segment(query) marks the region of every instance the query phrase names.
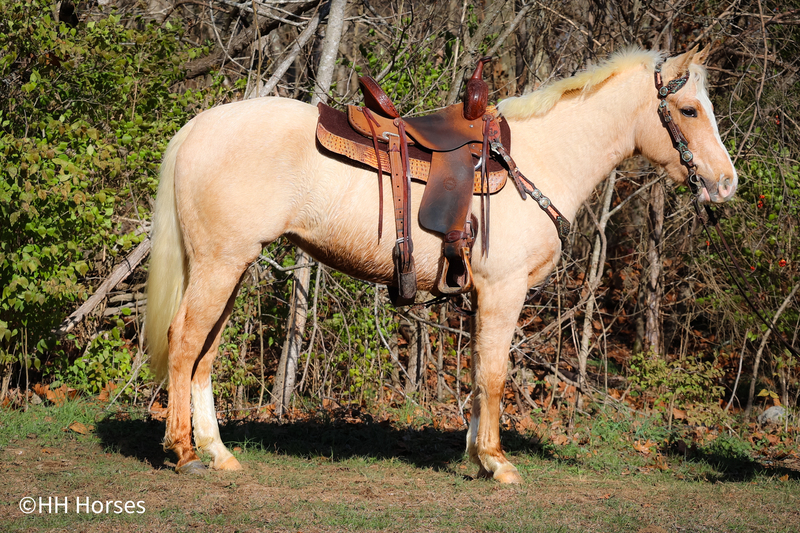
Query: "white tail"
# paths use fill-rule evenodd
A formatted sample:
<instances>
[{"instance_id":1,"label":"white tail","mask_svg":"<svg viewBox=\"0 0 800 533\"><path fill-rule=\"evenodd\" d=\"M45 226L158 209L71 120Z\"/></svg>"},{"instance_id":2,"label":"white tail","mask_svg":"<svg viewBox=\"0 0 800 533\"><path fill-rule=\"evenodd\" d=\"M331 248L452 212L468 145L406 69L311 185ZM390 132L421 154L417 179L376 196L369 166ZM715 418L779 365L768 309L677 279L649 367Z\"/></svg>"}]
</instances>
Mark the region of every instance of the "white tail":
<instances>
[{"instance_id":1,"label":"white tail","mask_svg":"<svg viewBox=\"0 0 800 533\"><path fill-rule=\"evenodd\" d=\"M168 145L160 170L160 181L157 194L151 233L152 242L147 287L147 306L144 332L147 349L150 355L150 366L159 381L168 375L168 332L170 324L178 309L185 289L186 271L187 266L181 229L176 207L174 181L176 157L180 147L187 137L194 123L189 121L173 138Z\"/></svg>"}]
</instances>

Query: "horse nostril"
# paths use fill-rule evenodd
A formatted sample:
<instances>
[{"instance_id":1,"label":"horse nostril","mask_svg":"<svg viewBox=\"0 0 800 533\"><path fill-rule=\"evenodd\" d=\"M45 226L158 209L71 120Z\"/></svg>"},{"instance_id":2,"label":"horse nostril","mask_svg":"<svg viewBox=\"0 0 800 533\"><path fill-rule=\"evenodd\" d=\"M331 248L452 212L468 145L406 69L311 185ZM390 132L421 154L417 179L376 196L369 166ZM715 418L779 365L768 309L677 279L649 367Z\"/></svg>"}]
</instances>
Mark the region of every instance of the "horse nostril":
<instances>
[{"instance_id":1,"label":"horse nostril","mask_svg":"<svg viewBox=\"0 0 800 533\"><path fill-rule=\"evenodd\" d=\"M719 183L719 190L724 196L728 196L731 191L732 187L732 182L730 177L723 175L723 176Z\"/></svg>"}]
</instances>

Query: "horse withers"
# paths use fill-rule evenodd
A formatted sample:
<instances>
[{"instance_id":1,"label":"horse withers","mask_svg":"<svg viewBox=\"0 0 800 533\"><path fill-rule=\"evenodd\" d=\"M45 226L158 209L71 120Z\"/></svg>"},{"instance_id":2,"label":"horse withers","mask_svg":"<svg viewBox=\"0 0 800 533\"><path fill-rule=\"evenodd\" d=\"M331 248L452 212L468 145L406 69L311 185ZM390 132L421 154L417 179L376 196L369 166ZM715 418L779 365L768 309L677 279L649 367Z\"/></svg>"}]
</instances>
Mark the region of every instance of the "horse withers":
<instances>
[{"instance_id":1,"label":"horse withers","mask_svg":"<svg viewBox=\"0 0 800 533\"><path fill-rule=\"evenodd\" d=\"M393 279L392 239L377 239L378 188L373 171L351 165L319 148L315 141L318 108L292 99L260 98L220 106L199 114L176 134L165 153L154 214L145 339L157 377L169 377L169 402L164 447L177 455L177 472L196 473L205 469L193 446L210 454L212 469L237 470L242 466L220 440L211 384L212 364L242 276L264 246L283 235L323 263L362 280L389 285ZM527 95L506 99L497 106L511 129L511 156L570 221L598 184L626 158L639 153L663 168L675 182L685 183L691 169L676 148L657 111L660 101L654 78L657 69L665 83L686 76L680 88L662 97L673 121L688 143L698 199L707 202L725 202L734 195L738 177L719 135L707 90L704 63L708 52L695 49L665 61L659 52L629 49L592 68ZM474 257L472 360L473 394L466 452L479 469L478 475L509 484L522 481L500 447L499 422L510 344L528 288L544 280L559 260L561 245L556 227L533 202L523 201L513 187L505 187L492 199L491 254ZM441 239L419 227L417 215L424 184L411 184L412 229L418 288L434 292L441 263ZM391 210L384 211L384 225L393 224ZM383 187L385 204L391 202L389 187Z\"/></svg>"}]
</instances>

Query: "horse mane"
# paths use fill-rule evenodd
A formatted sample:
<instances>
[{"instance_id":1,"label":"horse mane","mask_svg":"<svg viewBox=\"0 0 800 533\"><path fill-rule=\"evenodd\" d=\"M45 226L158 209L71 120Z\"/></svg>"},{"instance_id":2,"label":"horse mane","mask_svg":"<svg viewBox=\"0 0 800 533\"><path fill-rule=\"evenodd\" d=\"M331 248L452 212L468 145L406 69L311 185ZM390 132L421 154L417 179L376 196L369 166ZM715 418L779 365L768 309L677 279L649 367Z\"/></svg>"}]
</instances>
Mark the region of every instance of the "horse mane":
<instances>
[{"instance_id":1,"label":"horse mane","mask_svg":"<svg viewBox=\"0 0 800 533\"><path fill-rule=\"evenodd\" d=\"M597 87L610 78L628 69L643 65L654 68L656 63L664 56L661 52L643 50L637 47L630 47L614 54L608 59L573 76L550 83L539 89L518 97L510 97L498 103L497 108L505 117L513 119L525 119L539 115L543 115L550 111L563 96L579 91L584 94Z\"/></svg>"}]
</instances>

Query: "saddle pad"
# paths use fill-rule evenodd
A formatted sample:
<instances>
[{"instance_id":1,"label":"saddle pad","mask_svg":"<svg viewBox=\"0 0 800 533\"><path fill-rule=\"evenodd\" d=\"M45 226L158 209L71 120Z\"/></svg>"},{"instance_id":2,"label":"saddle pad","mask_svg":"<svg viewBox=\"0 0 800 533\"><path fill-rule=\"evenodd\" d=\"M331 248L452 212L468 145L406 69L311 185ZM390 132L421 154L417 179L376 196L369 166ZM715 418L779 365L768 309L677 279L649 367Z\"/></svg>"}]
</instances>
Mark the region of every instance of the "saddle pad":
<instances>
[{"instance_id":1,"label":"saddle pad","mask_svg":"<svg viewBox=\"0 0 800 533\"><path fill-rule=\"evenodd\" d=\"M320 102L318 106L320 112L317 127L317 138L321 146L332 152L377 169L378 167L372 140L360 134L350 126L346 113L334 109ZM410 171L412 179L427 184L433 153L413 145L408 145ZM508 171L497 161L490 159L487 164L489 187L489 193L493 194L501 190L505 184L508 176ZM502 142L507 151L510 150L510 130L505 120L499 119ZM379 148L382 170L388 174L390 170L389 156L385 150ZM479 169L475 174L473 193L479 195L482 191ZM474 143L473 153L480 153L481 143ZM477 164L478 158L473 155L473 161ZM381 142L381 147L386 145Z\"/></svg>"}]
</instances>

